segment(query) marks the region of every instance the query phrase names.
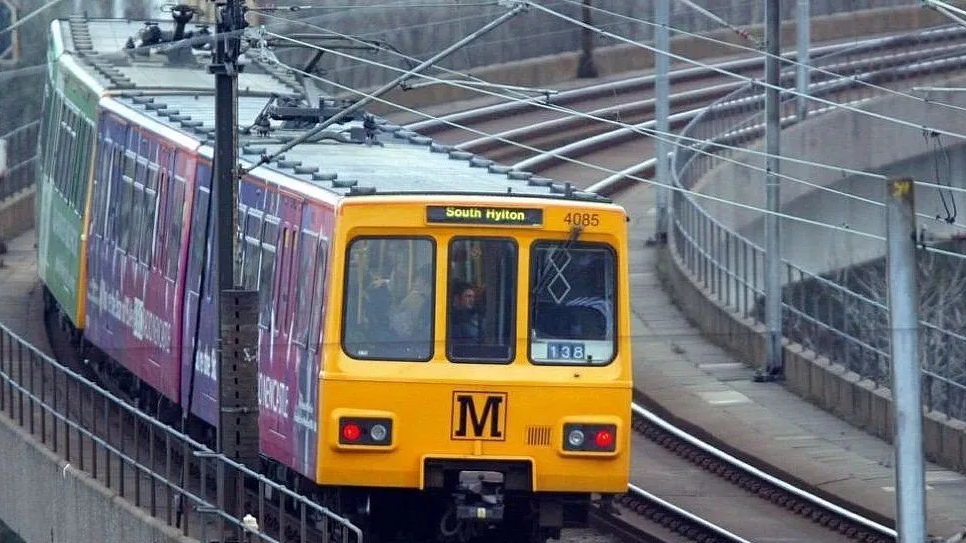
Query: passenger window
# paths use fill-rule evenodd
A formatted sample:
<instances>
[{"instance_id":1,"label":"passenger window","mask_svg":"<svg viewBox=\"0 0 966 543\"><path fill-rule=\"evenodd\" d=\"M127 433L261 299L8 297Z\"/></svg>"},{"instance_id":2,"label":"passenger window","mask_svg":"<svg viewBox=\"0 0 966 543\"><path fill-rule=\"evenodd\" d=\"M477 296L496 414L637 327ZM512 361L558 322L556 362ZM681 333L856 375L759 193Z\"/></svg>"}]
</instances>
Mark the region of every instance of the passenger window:
<instances>
[{"instance_id":1,"label":"passenger window","mask_svg":"<svg viewBox=\"0 0 966 543\"><path fill-rule=\"evenodd\" d=\"M249 208L246 220L242 269L242 283L244 289L251 290L256 289L258 284L258 275L260 255L260 246L261 214L256 210Z\"/></svg>"},{"instance_id":2,"label":"passenger window","mask_svg":"<svg viewBox=\"0 0 966 543\"><path fill-rule=\"evenodd\" d=\"M169 177L171 194L169 220L169 230L167 236L167 269L166 278L173 280L177 278L178 266L181 256L181 241L183 229L185 186L185 181L179 177ZM165 176L170 175L166 171Z\"/></svg>"},{"instance_id":3,"label":"passenger window","mask_svg":"<svg viewBox=\"0 0 966 543\"><path fill-rule=\"evenodd\" d=\"M602 244L561 242L537 242L531 251L530 292L530 358L535 364L606 365L615 355L616 260L611 247Z\"/></svg>"},{"instance_id":4,"label":"passenger window","mask_svg":"<svg viewBox=\"0 0 966 543\"><path fill-rule=\"evenodd\" d=\"M514 333L516 308L517 247L514 241L506 239L458 238L451 241L449 248L447 313L447 356L451 361L474 363L509 363L513 358Z\"/></svg>"},{"instance_id":5,"label":"passenger window","mask_svg":"<svg viewBox=\"0 0 966 543\"><path fill-rule=\"evenodd\" d=\"M266 329L270 328L272 312L274 307L274 279L276 246L278 239L278 219L273 217L267 217L264 223L264 229L261 240L262 244L261 266L258 284L260 307L259 325Z\"/></svg>"},{"instance_id":6,"label":"passenger window","mask_svg":"<svg viewBox=\"0 0 966 543\"><path fill-rule=\"evenodd\" d=\"M310 332L313 334L308 346L309 350L313 352L320 350L320 346L317 340L321 337L321 326L322 310L324 306L324 301L326 273L327 244L323 241L319 246L317 253L317 262L315 270L315 279L313 297L314 301L311 308Z\"/></svg>"},{"instance_id":7,"label":"passenger window","mask_svg":"<svg viewBox=\"0 0 966 543\"><path fill-rule=\"evenodd\" d=\"M316 262L316 253L318 246L318 238L316 234L302 231L298 245L299 249L299 263L297 271L297 291L298 295L297 304L294 341L302 346L306 346L308 340L311 310L313 303L320 303L313 300L312 292L313 280L316 275L316 271L313 267Z\"/></svg>"},{"instance_id":8,"label":"passenger window","mask_svg":"<svg viewBox=\"0 0 966 543\"><path fill-rule=\"evenodd\" d=\"M424 238L361 238L353 241L348 249L343 317L343 347L349 355L356 358L413 361L425 361L431 358L433 351L435 249L432 240Z\"/></svg>"}]
</instances>

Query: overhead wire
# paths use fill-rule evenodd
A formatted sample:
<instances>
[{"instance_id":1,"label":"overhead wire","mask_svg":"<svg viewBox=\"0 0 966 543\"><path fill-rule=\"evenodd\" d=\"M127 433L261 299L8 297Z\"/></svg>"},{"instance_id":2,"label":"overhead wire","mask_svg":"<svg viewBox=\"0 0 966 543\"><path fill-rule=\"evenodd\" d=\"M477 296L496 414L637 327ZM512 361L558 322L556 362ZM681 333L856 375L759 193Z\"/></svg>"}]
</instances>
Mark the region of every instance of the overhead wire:
<instances>
[{"instance_id":1,"label":"overhead wire","mask_svg":"<svg viewBox=\"0 0 966 543\"><path fill-rule=\"evenodd\" d=\"M550 15L572 23L638 48L644 49L656 54L662 54L681 61L701 67L769 89L773 89L790 96L797 96L829 106L838 107L865 116L919 130L926 129L961 140L966 140L966 134L928 127L900 119L835 103L826 99L799 92L795 89L774 85L762 80L741 75L703 62L670 52L661 52L656 47L632 40L594 27L565 14L556 12L530 0L520 0L524 3Z\"/></svg>"},{"instance_id":2,"label":"overhead wire","mask_svg":"<svg viewBox=\"0 0 966 543\"><path fill-rule=\"evenodd\" d=\"M778 212L773 212L760 208L700 193L677 187L672 187L672 190L682 192L728 205L750 209L765 214L773 213L779 217L794 221L801 222L815 226L832 229L867 237L881 241L885 241L884 237L848 228L803 218ZM438 118L393 102L369 95L363 92L344 85L339 84L332 80L304 72L294 67L276 60L276 62L281 66L289 70L307 77L313 78L338 88L366 96L376 101L431 119L437 120L446 124L486 136L492 136L483 132ZM335 54L389 69L400 70L394 67L388 66L366 59L364 59L311 44L305 44ZM559 156L557 158L575 163L591 168L614 174L619 173L610 169L587 163L569 157ZM822 187L838 194L876 205L883 205L881 203L846 193ZM831 168L841 172L842 168L811 161L802 161L813 166ZM648 184L658 184L656 182L635 176L627 175L626 177ZM812 184L796 178L785 176L787 179L809 185L819 188L820 186ZM878 174L869 174L866 172L856 172L863 175L867 175L879 179L885 179L885 176ZM491 94L505 98L507 96L476 89L470 89L487 94ZM703 144L711 144L721 147L721 145L703 140L695 140ZM632 130L636 128L622 123L615 123ZM529 149L539 153L545 153L545 151L537 148L531 148ZM292 40L282 35L272 34L282 39ZM415 77L427 78L426 74L416 74ZM459 85L451 81L440 80L444 83ZM831 107L839 107L842 105L832 102ZM516 144L501 138L495 138L511 144ZM714 153L707 153L702 150L697 150L705 154L712 155ZM719 159L727 160L726 157L715 156ZM746 151L748 149L742 148L735 148L742 151ZM672 145L681 145L672 140ZM597 119L607 123L609 120L602 119ZM749 167L748 165L733 161L744 166ZM930 217L924 214L916 214L925 217ZM517 144L521 147L530 147ZM961 257L966 258L966 255L960 255ZM401 53L393 52L393 53L402 55ZM541 103L536 105L543 106ZM784 159L786 157L778 157Z\"/></svg>"},{"instance_id":3,"label":"overhead wire","mask_svg":"<svg viewBox=\"0 0 966 543\"><path fill-rule=\"evenodd\" d=\"M539 103L532 103L533 106L570 115L578 116L618 127L666 141L676 146L685 146L676 140L689 141L693 144L706 145L764 157L769 157L767 152L700 139L681 136L670 133L664 133L637 125L629 125L623 122L596 116L554 104ZM831 170L844 174L864 176L883 181L889 178L884 175L858 170L792 157L780 156L779 159L792 163ZM884 204L778 172L776 174L779 178L798 183L817 189L878 206L884 206ZM514 141L470 128L460 124L443 121L440 117L427 116L431 119L441 121L458 128L479 134L485 137L543 154L548 154L547 150L529 147ZM760 173L767 173L766 169L741 162L737 160L704 151L700 152ZM333 54L340 55L371 65L388 69L402 71L402 69L393 67L346 53L332 51ZM594 166L562 155L552 155L559 159L572 162L587 167ZM488 94L513 101L522 101L497 92L479 91L484 94ZM461 85L457 82L437 79L436 81L471 90L478 90ZM388 106L401 107L397 102L384 101ZM418 74L414 77L436 79L426 74ZM297 40L276 34L281 39L292 41ZM931 219L935 218L922 212L921 217ZM961 228L966 229L966 224L953 224ZM636 176L624 175L628 178L642 180ZM311 47L326 48L312 44L304 44ZM614 174L619 172L604 169L605 172ZM339 85L339 87L353 91L350 87ZM332 79L323 79L327 83L332 84ZM327 29L322 29L328 32L337 32ZM528 96L526 102L531 103Z\"/></svg>"},{"instance_id":4,"label":"overhead wire","mask_svg":"<svg viewBox=\"0 0 966 543\"><path fill-rule=\"evenodd\" d=\"M689 194L700 198L757 212L768 213L792 221L805 223L814 226L836 230L882 241L886 241L884 237L878 235L782 213L770 211L762 208L702 193L679 187L668 187L673 191ZM482 131L441 119L432 115L364 92L317 75L309 73L280 61L275 61L278 65L293 72L359 95L384 104L393 106L410 113L431 119L435 119L458 128L485 135ZM576 164L607 173L617 173L616 170L566 157L560 157ZM635 176L627 176L632 179L650 185L664 185L655 181ZM520 144L520 147L540 153L540 149Z\"/></svg>"},{"instance_id":5,"label":"overhead wire","mask_svg":"<svg viewBox=\"0 0 966 543\"><path fill-rule=\"evenodd\" d=\"M0 35L13 31L41 13L41 12L65 1L66 0L52 0L18 20L13 24L4 28L0 29Z\"/></svg>"},{"instance_id":6,"label":"overhead wire","mask_svg":"<svg viewBox=\"0 0 966 543\"><path fill-rule=\"evenodd\" d=\"M794 60L783 55L774 56L766 51L702 34L689 31L673 26L667 27L674 33L745 52L755 53L767 58L777 57L782 63L795 67L802 66L811 71L835 77L847 79L853 77L828 70L809 62L803 63L799 58ZM855 80L858 85L868 87L883 93L908 98L916 101L936 104L960 111L966 111L966 107L931 101L923 97L860 80ZM661 25L652 21L622 14L591 4L589 9L646 26L656 27ZM908 37L922 36L923 32L918 30L902 35ZM583 5L576 0L560 0L558 1L575 5ZM839 55L846 51L834 53L834 55ZM962 46L966 50L966 45Z\"/></svg>"}]
</instances>

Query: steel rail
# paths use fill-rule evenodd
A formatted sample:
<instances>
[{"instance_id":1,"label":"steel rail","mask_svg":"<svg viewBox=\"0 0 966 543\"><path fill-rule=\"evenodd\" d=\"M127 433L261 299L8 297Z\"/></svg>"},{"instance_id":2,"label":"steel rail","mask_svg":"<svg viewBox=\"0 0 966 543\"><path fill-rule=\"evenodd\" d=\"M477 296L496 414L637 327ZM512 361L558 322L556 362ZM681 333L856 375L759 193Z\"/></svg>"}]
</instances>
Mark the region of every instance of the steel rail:
<instances>
[{"instance_id":1,"label":"steel rail","mask_svg":"<svg viewBox=\"0 0 966 543\"><path fill-rule=\"evenodd\" d=\"M527 109L538 107L546 99L533 97L528 99L504 102L452 113L403 125L407 129L427 135L449 128L449 123L471 123L504 116ZM890 45L898 47L915 39L916 44L948 39L965 34L966 29L957 26L933 29L911 36L907 34L870 38L854 42L823 45L813 48L810 56L822 55L827 56L845 53L857 54ZM596 85L559 92L551 102L560 105L603 97L614 93L627 92L653 85L655 74L647 74ZM702 67L689 67L671 71L669 77L672 82L681 82L713 76L715 71ZM732 71L755 68L763 65L763 58L742 58L714 64L717 68ZM787 59L797 59L797 52L790 51L782 56ZM812 74L817 77L824 74L817 71Z\"/></svg>"}]
</instances>

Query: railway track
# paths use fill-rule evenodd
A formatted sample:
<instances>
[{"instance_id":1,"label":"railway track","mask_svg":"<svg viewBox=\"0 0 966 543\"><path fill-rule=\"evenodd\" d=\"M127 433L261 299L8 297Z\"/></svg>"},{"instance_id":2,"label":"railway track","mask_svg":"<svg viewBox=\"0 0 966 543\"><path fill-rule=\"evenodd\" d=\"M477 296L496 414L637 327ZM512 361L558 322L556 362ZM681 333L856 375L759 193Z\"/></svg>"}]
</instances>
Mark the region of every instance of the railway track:
<instances>
[{"instance_id":1,"label":"railway track","mask_svg":"<svg viewBox=\"0 0 966 543\"><path fill-rule=\"evenodd\" d=\"M654 177L654 160L641 161L639 157L654 157L654 140L646 132L655 129L654 115L653 75L647 74L561 92L548 101L540 98L503 102L467 110L440 114L435 118L411 122L411 112L386 116L392 122L401 122L399 134L404 137L427 136L456 152L471 153L533 174L565 181L609 195L628 189L626 175ZM812 50L813 58L824 54L828 60L823 69L841 75L837 77L813 71L810 93L839 102L855 102L871 98L877 93L860 82L898 89L931 82L959 69L966 54L966 28L944 28L926 31L915 36L879 37L843 44L820 45ZM709 68L693 67L671 71L670 131L680 130L704 108L746 83L719 71L726 70L746 78L760 78L764 66L761 58L726 60ZM736 120L748 115L749 99L719 105L716 114ZM737 145L763 136L763 126L751 125L721 143ZM793 69L782 70L783 86L793 86Z\"/></svg>"},{"instance_id":2,"label":"railway track","mask_svg":"<svg viewBox=\"0 0 966 543\"><path fill-rule=\"evenodd\" d=\"M644 75L562 92L551 100L529 99L442 114L435 119L410 122L398 128L402 137L432 136L437 145L447 145L454 159L484 158L510 166L529 175L571 181L578 187L611 196L619 203L649 201L647 186L623 179L624 175L654 176L653 154L652 139L642 135L654 126L653 76ZM635 404L635 451L648 451L635 457L640 472L659 472L663 466L650 465L658 447L691 464L705 475L729 484L732 492L711 493L724 507L710 507L689 495L675 505L634 485L611 507L594 510L595 525L628 541L750 541L763 534L774 535L764 516L777 517L779 525L793 528L781 534L782 540L895 542L894 530L785 481L769 475L677 429ZM813 72L810 93L838 103L862 103L882 92L860 83L864 82L898 91L936 81L959 69L966 56L966 34L956 28L929 31L916 37L877 38L847 45L833 44L813 49L813 56L822 53L842 58L823 66L841 77ZM704 108L742 85L710 68L689 68L672 72L671 131L683 126ZM715 140L736 147L764 136L762 121L748 120L748 106L757 96L716 105L716 114L735 124L746 121L739 129ZM714 66L750 77L762 72L762 59L731 60ZM748 520L749 506L768 512ZM790 108L783 113L783 124L796 122ZM783 85L791 86L791 74L783 72ZM657 481L655 488L666 488L668 481Z\"/></svg>"},{"instance_id":3,"label":"railway track","mask_svg":"<svg viewBox=\"0 0 966 543\"><path fill-rule=\"evenodd\" d=\"M458 151L478 154L537 174L574 181L578 186L613 196L621 202L638 197L644 186L620 182L621 173L651 177L654 160L640 160L653 154L650 138L640 138L641 131L653 126L653 76L640 76L559 94L549 103L556 109L548 109L537 100L501 104L445 115L442 119L409 123L401 131L405 136L431 135L435 140ZM816 73L812 86L837 99L868 99L869 91L854 84L858 79L898 88L934 78L958 67L966 55L966 31L955 28L925 32L912 39L878 38L855 43L823 45L814 52L841 55L843 59L827 68L849 74L848 81ZM651 419L635 405L636 444L648 439L654 449L656 444L734 484L738 488L824 529L826 533L864 541L894 541L894 533L883 527L717 453ZM602 509L595 512L595 522L621 532L619 537L643 540L667 541L670 536L698 541L743 541L742 537L716 524L714 520L675 506L634 486L613 506L620 516ZM66 414L76 418L82 426L104 434L137 461L160 469L173 460L157 454L158 442L144 427L118 413L70 406L81 399L80 392L70 396L70 386L44 380L47 394L60 394L67 406ZM689 68L672 72L672 130L683 125L706 106L741 85L709 68ZM269 520L269 529L286 541L310 540L318 535L304 511L279 513L278 501L264 495L263 486L257 484L245 494L253 507ZM763 67L760 59L738 59L716 65L753 78ZM611 542L615 537L579 531L565 531L562 541L569 543ZM194 489L215 486L201 459L189 466ZM761 127L751 126L727 141L738 145L761 136ZM69 439L70 431L59 433L56 427L39 430L54 439ZM64 445L83 457L84 442ZM111 464L94 456L93 463L111 471ZM741 104L733 104L735 116L742 115ZM574 163L574 159L600 166L596 168ZM575 110L596 118L574 117ZM895 74L904 74L907 79L895 79ZM22 416L25 408L12 409ZM631 129L613 123L632 124ZM65 352L62 345L54 350Z\"/></svg>"}]
</instances>

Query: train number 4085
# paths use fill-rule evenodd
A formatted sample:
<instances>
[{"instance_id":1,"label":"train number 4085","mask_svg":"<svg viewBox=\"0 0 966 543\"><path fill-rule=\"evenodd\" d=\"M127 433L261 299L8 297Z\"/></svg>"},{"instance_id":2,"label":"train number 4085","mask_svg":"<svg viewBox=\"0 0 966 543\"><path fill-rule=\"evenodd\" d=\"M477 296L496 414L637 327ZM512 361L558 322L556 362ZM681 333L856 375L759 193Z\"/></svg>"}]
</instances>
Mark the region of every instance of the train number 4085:
<instances>
[{"instance_id":1,"label":"train number 4085","mask_svg":"<svg viewBox=\"0 0 966 543\"><path fill-rule=\"evenodd\" d=\"M575 212L568 212L564 218L564 222L573 226L599 226L600 222L599 214L595 213Z\"/></svg>"}]
</instances>

